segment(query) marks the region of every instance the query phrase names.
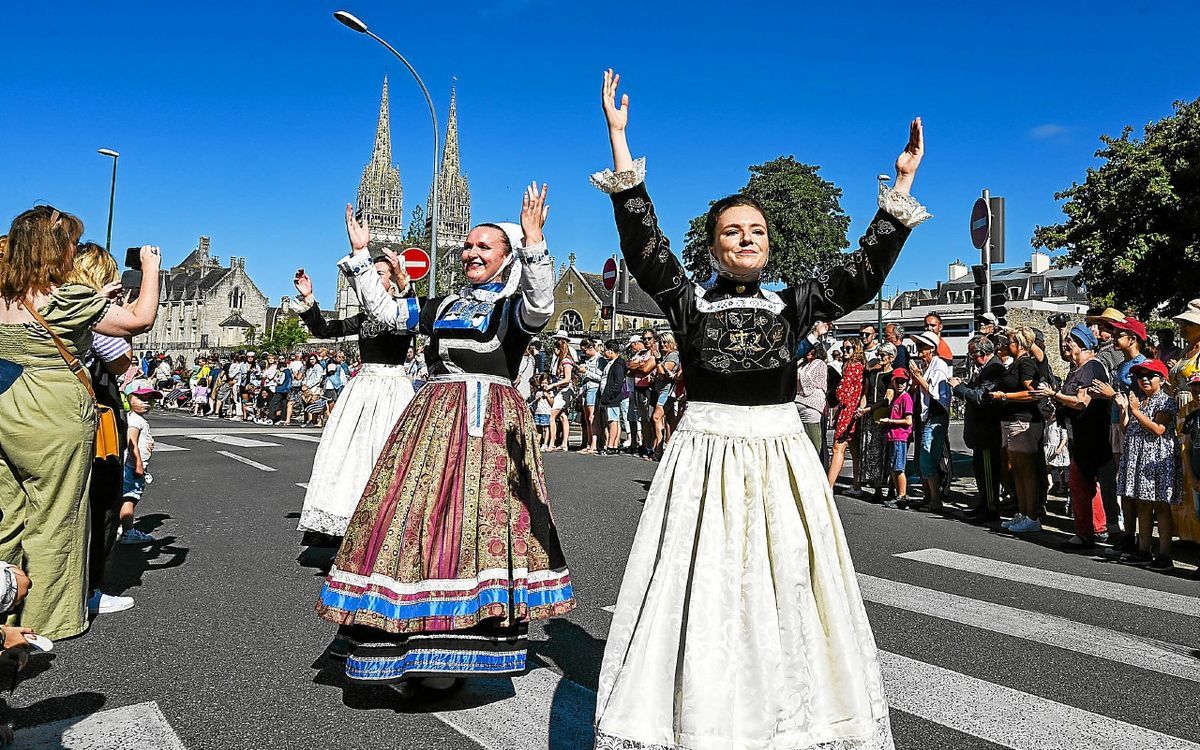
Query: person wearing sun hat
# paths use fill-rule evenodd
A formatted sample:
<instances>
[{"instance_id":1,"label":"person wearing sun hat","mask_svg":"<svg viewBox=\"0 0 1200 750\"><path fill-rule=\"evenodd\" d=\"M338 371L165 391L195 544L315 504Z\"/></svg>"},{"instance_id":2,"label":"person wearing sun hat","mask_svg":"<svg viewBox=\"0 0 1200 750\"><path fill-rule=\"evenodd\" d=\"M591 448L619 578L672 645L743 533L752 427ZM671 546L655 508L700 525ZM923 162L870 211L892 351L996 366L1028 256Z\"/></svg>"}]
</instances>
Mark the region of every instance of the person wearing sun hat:
<instances>
[{"instance_id":1,"label":"person wearing sun hat","mask_svg":"<svg viewBox=\"0 0 1200 750\"><path fill-rule=\"evenodd\" d=\"M1128 393L1132 386L1131 369L1147 359L1140 351L1147 339L1146 325L1136 318L1125 316L1118 320L1108 314L1114 310L1108 307L1100 317L1100 339L1103 340L1104 331L1110 331L1115 348L1122 356L1121 361L1111 369L1111 377L1108 383L1094 382L1090 387L1090 395L1112 400L1110 412L1110 435L1112 451L1116 459L1122 455L1125 432L1120 424L1120 411L1115 397L1120 393ZM1102 554L1115 559L1123 554L1134 550L1137 521L1136 505L1130 500L1120 499L1118 508L1117 476L1113 476L1110 484L1107 473L1102 476L1102 488L1110 535L1114 530L1114 519L1119 516L1123 522L1120 526L1124 532L1124 539ZM1108 361L1104 358L1102 348L1097 357L1108 366Z\"/></svg>"},{"instance_id":2,"label":"person wearing sun hat","mask_svg":"<svg viewBox=\"0 0 1200 750\"><path fill-rule=\"evenodd\" d=\"M1181 502L1179 490L1179 448L1176 433L1177 403L1163 386L1169 374L1165 364L1157 360L1147 360L1133 366L1130 372L1137 386L1128 392L1118 393L1115 400L1121 412L1121 423L1126 435L1118 473L1117 488L1122 499L1136 504L1139 532L1136 549L1126 552L1119 558L1121 563L1147 566L1154 570L1169 571L1173 569L1171 554L1174 531L1173 507ZM1152 550L1153 523L1156 516L1159 528L1158 550Z\"/></svg>"},{"instance_id":3,"label":"person wearing sun hat","mask_svg":"<svg viewBox=\"0 0 1200 750\"><path fill-rule=\"evenodd\" d=\"M1106 541L1115 516L1109 517L1105 502L1104 476L1114 477L1110 493L1115 497L1114 459L1110 439L1110 404L1107 398L1093 394L1089 386L1097 382L1108 382L1110 374L1094 352L1098 342L1090 327L1078 323L1069 332L1064 343L1064 349L1072 364L1072 369L1058 390L1048 383L1043 383L1037 391L1039 396L1051 399L1070 424L1068 484L1076 534L1064 543L1069 551L1083 551L1092 549L1097 541Z\"/></svg>"},{"instance_id":4,"label":"person wearing sun hat","mask_svg":"<svg viewBox=\"0 0 1200 750\"><path fill-rule=\"evenodd\" d=\"M1090 311L1086 319L1087 325L1091 326L1098 342L1097 349L1097 357L1111 372L1117 369L1123 360L1123 356L1120 350L1116 348L1114 338L1115 330L1111 324L1125 320L1124 313L1111 307Z\"/></svg>"}]
</instances>

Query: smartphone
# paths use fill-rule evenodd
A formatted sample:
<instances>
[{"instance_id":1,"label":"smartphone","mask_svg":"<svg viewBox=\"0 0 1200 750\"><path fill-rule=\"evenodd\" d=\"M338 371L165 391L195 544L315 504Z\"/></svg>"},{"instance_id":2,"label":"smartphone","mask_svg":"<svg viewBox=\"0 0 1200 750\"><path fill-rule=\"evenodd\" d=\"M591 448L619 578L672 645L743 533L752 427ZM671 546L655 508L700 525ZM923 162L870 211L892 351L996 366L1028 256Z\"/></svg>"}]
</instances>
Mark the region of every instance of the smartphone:
<instances>
[{"instance_id":1,"label":"smartphone","mask_svg":"<svg viewBox=\"0 0 1200 750\"><path fill-rule=\"evenodd\" d=\"M127 299L131 302L136 300L140 293L140 288L142 280L142 271L138 268L131 268L123 273L121 279L122 288L128 295Z\"/></svg>"},{"instance_id":2,"label":"smartphone","mask_svg":"<svg viewBox=\"0 0 1200 750\"><path fill-rule=\"evenodd\" d=\"M132 247L127 249L127 252L125 260L125 266L130 269L141 271L141 260L140 255L141 251L141 247Z\"/></svg>"}]
</instances>

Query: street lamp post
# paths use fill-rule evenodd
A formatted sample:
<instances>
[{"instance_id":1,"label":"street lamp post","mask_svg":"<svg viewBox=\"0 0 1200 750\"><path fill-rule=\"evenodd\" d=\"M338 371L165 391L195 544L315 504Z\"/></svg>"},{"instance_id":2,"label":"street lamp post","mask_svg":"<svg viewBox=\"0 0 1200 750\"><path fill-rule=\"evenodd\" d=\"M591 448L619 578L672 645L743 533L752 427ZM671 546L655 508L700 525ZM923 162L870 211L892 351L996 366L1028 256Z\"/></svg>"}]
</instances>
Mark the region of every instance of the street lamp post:
<instances>
[{"instance_id":1,"label":"street lamp post","mask_svg":"<svg viewBox=\"0 0 1200 750\"><path fill-rule=\"evenodd\" d=\"M111 253L111 240L115 195L115 185L119 153L114 150L106 148L102 148L97 151L98 154L112 158L112 174L110 190L110 202L108 216L108 223L105 250Z\"/></svg>"},{"instance_id":2,"label":"street lamp post","mask_svg":"<svg viewBox=\"0 0 1200 750\"><path fill-rule=\"evenodd\" d=\"M885 340L883 329L883 287L881 284L877 297L877 330L876 334L878 342L883 343ZM878 174L877 177L878 184L881 191L886 183L891 179L889 175L885 174Z\"/></svg>"},{"instance_id":3,"label":"street lamp post","mask_svg":"<svg viewBox=\"0 0 1200 750\"><path fill-rule=\"evenodd\" d=\"M430 112L433 132L433 187L430 211L431 225L430 239L431 243L429 278L429 297L436 296L438 245L437 233L440 210L439 147L439 136L436 112L432 99L427 88L413 66L389 43L369 30L365 23L347 11L339 10L333 14L335 19L352 30L367 35L380 43L402 62L418 84L426 100Z\"/></svg>"}]
</instances>

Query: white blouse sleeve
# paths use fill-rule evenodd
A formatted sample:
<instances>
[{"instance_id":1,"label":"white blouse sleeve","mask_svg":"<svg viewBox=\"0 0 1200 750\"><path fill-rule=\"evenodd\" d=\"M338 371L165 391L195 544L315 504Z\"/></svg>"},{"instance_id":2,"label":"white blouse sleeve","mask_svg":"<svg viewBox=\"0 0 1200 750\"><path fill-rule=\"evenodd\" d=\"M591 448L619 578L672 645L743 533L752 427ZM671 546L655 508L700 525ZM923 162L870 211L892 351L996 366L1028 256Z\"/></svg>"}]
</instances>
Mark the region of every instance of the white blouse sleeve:
<instances>
[{"instance_id":1,"label":"white blouse sleeve","mask_svg":"<svg viewBox=\"0 0 1200 750\"><path fill-rule=\"evenodd\" d=\"M360 250L340 260L338 266L351 280L361 305L369 317L400 331L416 332L419 326L420 312L420 301L414 297L397 298L388 293L381 283L368 253L364 250Z\"/></svg>"},{"instance_id":2,"label":"white blouse sleeve","mask_svg":"<svg viewBox=\"0 0 1200 750\"><path fill-rule=\"evenodd\" d=\"M521 325L528 333L537 333L549 322L554 310L554 272L553 263L548 253L545 240L534 245L517 249L522 266L522 274L519 288L521 297L519 307Z\"/></svg>"}]
</instances>

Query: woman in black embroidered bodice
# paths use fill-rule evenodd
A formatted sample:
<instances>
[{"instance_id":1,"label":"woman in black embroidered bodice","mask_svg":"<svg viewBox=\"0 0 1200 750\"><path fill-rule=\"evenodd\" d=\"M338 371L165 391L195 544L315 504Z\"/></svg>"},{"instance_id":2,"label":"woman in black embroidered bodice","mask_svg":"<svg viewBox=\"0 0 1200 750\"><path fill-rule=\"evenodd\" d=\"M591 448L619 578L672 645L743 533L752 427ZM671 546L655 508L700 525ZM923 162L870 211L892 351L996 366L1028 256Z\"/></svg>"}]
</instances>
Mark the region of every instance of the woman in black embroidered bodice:
<instances>
[{"instance_id":1,"label":"woman in black embroidered bodice","mask_svg":"<svg viewBox=\"0 0 1200 750\"><path fill-rule=\"evenodd\" d=\"M769 258L770 220L753 197L736 194L712 204L705 226L716 276L706 285L691 281L663 235L644 183L645 161L634 161L626 144L627 98L616 104L617 76L605 74L603 101L615 168L591 176L597 187L611 195L623 255L640 286L653 296L675 330L689 404L667 446L645 501L609 632L597 690L594 750L669 750L731 748L838 748L842 750L894 750L878 655L826 474L795 406L797 346L815 321L831 321L874 297L912 228L929 214L907 194L923 151L920 120L911 123L908 145L897 161L896 188L880 192L880 208L855 251L832 269L776 292L763 287L761 276Z\"/></svg>"},{"instance_id":2,"label":"woman in black embroidered bodice","mask_svg":"<svg viewBox=\"0 0 1200 750\"><path fill-rule=\"evenodd\" d=\"M746 405L791 403L795 395L795 346L816 320L832 321L875 297L914 225L928 215L907 194L924 148L920 119L911 124L909 142L897 162L896 186L880 196L881 205L854 253L843 256L841 263L813 278L775 292L761 286L760 275L769 255L769 223L756 201L745 195L730 196L713 204L705 223L717 274L707 285L692 283L661 230L644 182L645 159L632 160L622 129L613 131L614 173L595 174L592 181L611 194L623 254L638 284L655 298L677 334L690 400ZM615 77L606 77L605 101L609 116L624 117L625 105L615 107Z\"/></svg>"},{"instance_id":3,"label":"woman in black embroidered bodice","mask_svg":"<svg viewBox=\"0 0 1200 750\"><path fill-rule=\"evenodd\" d=\"M294 307L299 311L301 319L315 338L341 338L353 335L358 337L360 354L363 363L402 365L413 340L411 333L393 328L371 319L363 312L345 319L327 319L323 317L313 294L312 282L303 269L299 269L293 281L299 294L298 304ZM375 255L374 265L381 282L387 292L391 293L394 287L393 266L385 256Z\"/></svg>"}]
</instances>

